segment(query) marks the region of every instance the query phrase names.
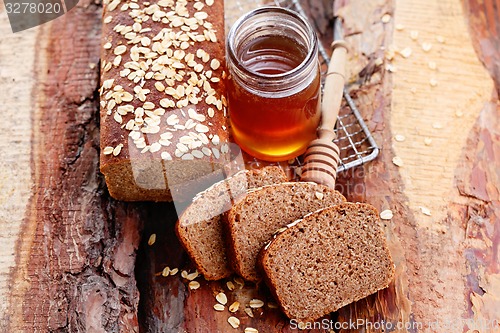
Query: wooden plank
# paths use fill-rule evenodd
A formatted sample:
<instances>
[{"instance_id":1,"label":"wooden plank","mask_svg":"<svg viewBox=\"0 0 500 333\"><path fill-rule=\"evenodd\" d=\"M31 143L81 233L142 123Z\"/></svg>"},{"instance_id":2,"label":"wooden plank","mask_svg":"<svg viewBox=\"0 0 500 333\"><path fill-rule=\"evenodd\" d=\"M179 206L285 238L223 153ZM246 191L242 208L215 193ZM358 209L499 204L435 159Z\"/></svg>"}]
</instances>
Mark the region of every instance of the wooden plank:
<instances>
[{"instance_id":1,"label":"wooden plank","mask_svg":"<svg viewBox=\"0 0 500 333\"><path fill-rule=\"evenodd\" d=\"M398 70L393 76L392 108L390 125L394 135L404 135L406 139L402 144L392 139L392 150L405 162L400 172L413 213L419 226L433 232L441 232L443 227L440 223L446 216L446 209L451 194L457 194L457 190L454 186L454 171L465 147L467 135L472 129L484 103L489 99L493 88L493 83L485 69L475 55L459 1L424 2L420 1L400 1L395 4L398 9L394 18L394 25L402 24L405 28L394 32L393 46L400 50L409 47L413 52L407 60L396 54L393 63ZM427 207L431 212L431 216L423 215L421 207ZM411 40L412 32L418 32L417 40ZM433 186L429 186L429 180L433 176ZM425 51L424 47L430 47L430 51Z\"/></svg>"},{"instance_id":2,"label":"wooden plank","mask_svg":"<svg viewBox=\"0 0 500 333\"><path fill-rule=\"evenodd\" d=\"M498 318L498 236L497 173L493 170L500 147L496 127L498 114L496 94L491 101L493 84L473 50L472 44L483 46L483 58L497 59L498 52L490 48L499 42L496 34L471 42L464 17L472 23L472 32L484 36L489 27L481 9L464 13L460 1L395 1L395 12L388 8L372 9L370 17L364 16L371 11L365 2L340 3L335 13L344 17L348 39L353 48L351 61L352 73L362 72L360 76L352 75L353 92L382 150L380 158L350 179L352 188L356 186L365 190L355 194L356 199L368 200L380 209L391 209L396 215L388 224L389 235L400 243L398 257L403 259L399 268L402 274L396 276L396 296L408 297L410 302L395 302L400 305L406 304L401 318L391 318L409 325L409 331L466 331L497 332L499 328L494 322L482 327L480 320ZM359 318L370 320L382 307L358 307L341 309L339 318L346 320ZM387 50L410 47L412 52L408 59L396 53L394 60L377 68L377 58L385 59ZM393 162L395 156L402 158L404 165L398 168ZM426 53L420 45L429 41L433 47ZM418 38L415 42L410 36L412 30L419 31ZM376 22L381 24L367 29L366 22ZM496 65L492 61L487 64L493 74ZM429 60L437 63L436 69L429 68ZM396 135L405 135L405 141L395 140ZM436 78L437 86L431 87L430 78ZM376 32L389 31L382 39ZM384 70L389 63L389 69L397 68L394 73ZM432 138L432 142L426 146L426 137Z\"/></svg>"},{"instance_id":3,"label":"wooden plank","mask_svg":"<svg viewBox=\"0 0 500 333\"><path fill-rule=\"evenodd\" d=\"M500 42L500 3L496 0L481 1L469 0L462 2L469 25L469 29L476 52L482 63L488 71L495 84L492 96L484 105L479 116L475 121L474 128L468 136L467 143L468 149L464 152L464 157L457 168L457 172L462 172L465 176L456 178L458 191L462 197L468 198L468 203L460 207L464 213L465 229L465 248L464 255L466 259L468 269L467 282L471 291L465 295L469 301L467 309L469 317L473 319L474 325L470 325L470 330L482 330L481 323L497 323L494 328L486 327L494 333L500 330L499 320L500 316L500 211L498 185L500 181L498 174L498 168L500 156L499 124L500 108L499 100L500 82L500 74L498 67L500 56L499 48Z\"/></svg>"},{"instance_id":4,"label":"wooden plank","mask_svg":"<svg viewBox=\"0 0 500 333\"><path fill-rule=\"evenodd\" d=\"M465 291L457 293L454 286L461 286L462 291L467 288L463 279L467 269L465 259L457 249L463 239L464 232L461 223L453 223L450 219L453 210L447 210L450 203L463 203L456 186L455 169L465 150L467 137L481 111L483 105L492 92L492 82L474 53L459 1L425 2L402 1L397 3L398 9L394 24L402 24L406 29L394 32L394 44L398 48L411 47L412 53L408 60L396 55L394 63L398 71L393 75L392 111L390 124L393 135L402 134L407 138L402 144L392 140L393 153L405 162L399 171L410 211L416 223L416 228L426 237L418 243L420 248L417 252L421 262L419 266L419 279L428 279L433 282L417 285L410 290L410 295L421 300L421 306L413 306L416 322L454 322L466 312L467 302ZM418 31L418 39L412 40L410 36L413 31ZM431 69L430 61L436 63L436 70ZM443 256L435 256L433 252L438 250ZM435 267L450 267L436 271ZM430 210L430 216L426 215L426 209ZM428 185L432 178L432 186ZM426 51L430 44L431 49Z\"/></svg>"},{"instance_id":5,"label":"wooden plank","mask_svg":"<svg viewBox=\"0 0 500 333\"><path fill-rule=\"evenodd\" d=\"M468 218L464 211L478 205L477 197L465 195L458 185L470 172L461 166L468 163L467 153L477 148L469 140L480 130L479 120L486 115L493 88L493 82L474 52L461 2L457 1L423 2L411 1L398 1L396 5L398 9L394 24L402 24L406 29L394 32L394 44L401 48L408 46L415 52L407 59L396 57L395 64L398 70L393 76L393 93L390 125L394 135L403 134L408 139L400 144L393 140L392 149L405 163L400 172L411 213L414 217L419 234L425 235L419 243L418 253L421 263L418 268L418 279L430 281L411 288L410 295L416 300L413 312L417 321L428 322L452 323L452 328L473 330L480 327L477 322L467 326L456 318L471 318L469 311L471 287L465 278L470 272L469 242L466 227ZM410 37L411 31L419 31L418 38L413 42ZM497 331L498 327L485 327L480 331ZM488 180L479 180L479 186L487 186ZM474 161L481 162L485 156L475 156ZM427 216L423 207L430 209L431 215ZM436 256L436 250L442 255Z\"/></svg>"},{"instance_id":6,"label":"wooden plank","mask_svg":"<svg viewBox=\"0 0 500 333\"><path fill-rule=\"evenodd\" d=\"M135 253L139 243L140 219L138 207L115 202L106 195L105 185L98 171L99 143L97 96L101 8L91 1L82 1L79 6L60 18L38 28L14 35L8 31L6 15L1 15L2 43L0 48L2 65L2 111L8 120L1 125L11 128L2 132L1 148L2 160L2 222L0 231L3 239L0 292L2 297L3 312L2 332L48 331L69 332L138 332L137 312L138 296L134 275Z\"/></svg>"}]
</instances>

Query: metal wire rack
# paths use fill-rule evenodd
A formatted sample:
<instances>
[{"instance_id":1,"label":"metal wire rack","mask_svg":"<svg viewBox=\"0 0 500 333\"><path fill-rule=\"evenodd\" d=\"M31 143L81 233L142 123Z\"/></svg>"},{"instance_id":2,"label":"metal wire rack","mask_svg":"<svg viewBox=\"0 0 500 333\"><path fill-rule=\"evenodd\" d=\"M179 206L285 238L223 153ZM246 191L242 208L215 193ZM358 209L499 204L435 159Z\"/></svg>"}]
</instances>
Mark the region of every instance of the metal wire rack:
<instances>
[{"instance_id":1,"label":"metal wire rack","mask_svg":"<svg viewBox=\"0 0 500 333\"><path fill-rule=\"evenodd\" d=\"M344 88L344 100L339 115L335 130L337 134L337 138L335 142L340 149L340 154L341 160L338 167L339 172L361 165L376 158L379 152L379 149L372 135L368 129L361 115L348 91ZM307 18L307 16L298 0L276 0L272 1L260 0L226 0L225 14L226 32L239 16L255 8L265 5L275 5L293 10ZM324 46L319 43L319 54L322 71L323 77L329 64L329 56Z\"/></svg>"}]
</instances>

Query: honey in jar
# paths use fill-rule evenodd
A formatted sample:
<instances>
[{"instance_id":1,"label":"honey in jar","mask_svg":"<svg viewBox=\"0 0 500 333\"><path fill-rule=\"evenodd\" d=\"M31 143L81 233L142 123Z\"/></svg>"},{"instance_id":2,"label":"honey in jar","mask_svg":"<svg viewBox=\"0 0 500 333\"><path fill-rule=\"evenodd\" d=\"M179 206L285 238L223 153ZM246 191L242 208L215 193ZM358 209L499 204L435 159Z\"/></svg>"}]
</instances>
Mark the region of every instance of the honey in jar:
<instances>
[{"instance_id":1,"label":"honey in jar","mask_svg":"<svg viewBox=\"0 0 500 333\"><path fill-rule=\"evenodd\" d=\"M316 35L306 20L292 11L275 7L263 7L249 13L238 20L229 32L227 46L227 61L229 73L228 88L229 113L233 137L238 145L252 156L269 161L282 161L298 156L305 151L310 141L316 138L316 130L320 120L320 78Z\"/></svg>"}]
</instances>

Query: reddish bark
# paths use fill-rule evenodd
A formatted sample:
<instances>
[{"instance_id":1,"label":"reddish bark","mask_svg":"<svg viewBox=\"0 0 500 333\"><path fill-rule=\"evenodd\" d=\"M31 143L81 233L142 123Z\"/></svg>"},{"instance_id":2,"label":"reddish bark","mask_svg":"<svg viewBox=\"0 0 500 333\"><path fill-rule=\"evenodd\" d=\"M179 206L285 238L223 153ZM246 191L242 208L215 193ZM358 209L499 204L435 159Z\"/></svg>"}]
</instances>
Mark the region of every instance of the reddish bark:
<instances>
[{"instance_id":1,"label":"reddish bark","mask_svg":"<svg viewBox=\"0 0 500 333\"><path fill-rule=\"evenodd\" d=\"M470 315L474 315L477 320L497 320L496 330L500 329L498 321L498 313L500 283L495 284L488 281L500 273L500 195L498 188L500 181L498 170L500 163L500 137L499 133L500 105L499 101L500 83L500 8L497 1L489 0L484 1L464 0L463 4L467 16L471 35L476 52L495 83L495 90L492 94L491 102L485 105L471 132L468 137L467 144L468 149L464 153L461 165L456 174L457 186L461 195L468 199L467 205L461 205L455 208L464 223L465 235L468 245L464 251L470 270L467 280L470 290L466 291L466 295L470 301Z\"/></svg>"},{"instance_id":2,"label":"reddish bark","mask_svg":"<svg viewBox=\"0 0 500 333\"><path fill-rule=\"evenodd\" d=\"M105 184L98 171L99 149L98 99L97 95L101 16L101 8L93 2L85 1L72 11L40 30L38 47L40 51L37 63L37 87L34 92L35 110L32 127L33 155L33 193L23 225L23 235L16 246L17 264L11 275L12 295L10 308L17 309L11 312L9 331L100 332L138 332L137 314L138 294L134 276L135 254L139 243L140 221L140 206L112 201L106 193Z\"/></svg>"}]
</instances>

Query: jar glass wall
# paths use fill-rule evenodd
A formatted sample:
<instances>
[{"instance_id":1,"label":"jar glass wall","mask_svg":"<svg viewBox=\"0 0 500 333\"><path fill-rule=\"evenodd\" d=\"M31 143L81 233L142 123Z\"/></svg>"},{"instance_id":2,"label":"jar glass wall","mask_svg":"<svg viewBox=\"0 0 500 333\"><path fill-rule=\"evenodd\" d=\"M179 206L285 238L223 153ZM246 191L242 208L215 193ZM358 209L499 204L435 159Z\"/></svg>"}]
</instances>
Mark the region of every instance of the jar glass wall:
<instances>
[{"instance_id":1,"label":"jar glass wall","mask_svg":"<svg viewBox=\"0 0 500 333\"><path fill-rule=\"evenodd\" d=\"M308 22L296 13L286 9L275 7L261 7L240 18L230 30L227 41L227 64L229 73L228 84L228 106L233 137L243 150L260 159L271 161L282 161L298 156L305 151L310 141L316 138L316 131L320 118L320 77L316 34Z\"/></svg>"}]
</instances>

